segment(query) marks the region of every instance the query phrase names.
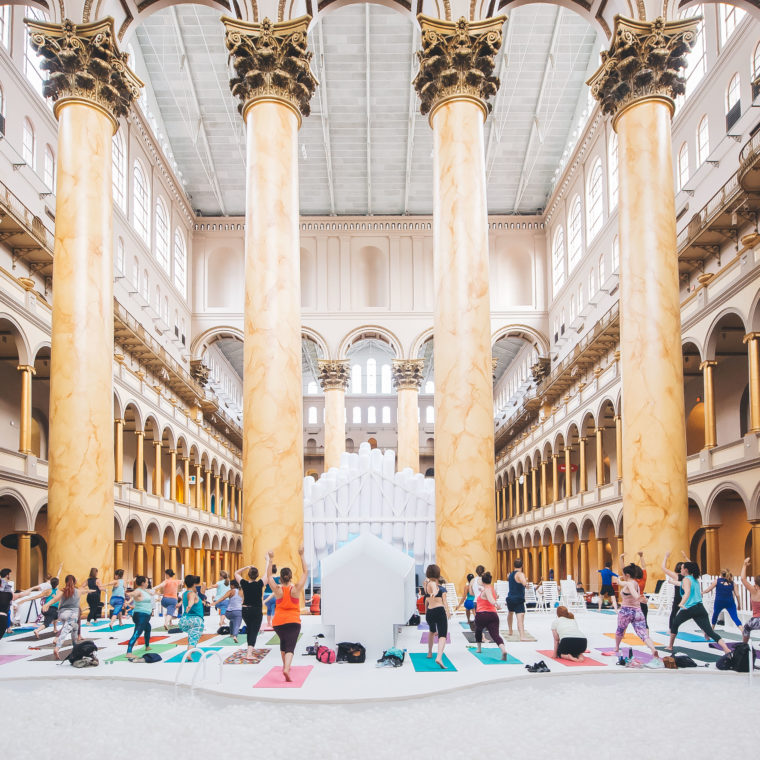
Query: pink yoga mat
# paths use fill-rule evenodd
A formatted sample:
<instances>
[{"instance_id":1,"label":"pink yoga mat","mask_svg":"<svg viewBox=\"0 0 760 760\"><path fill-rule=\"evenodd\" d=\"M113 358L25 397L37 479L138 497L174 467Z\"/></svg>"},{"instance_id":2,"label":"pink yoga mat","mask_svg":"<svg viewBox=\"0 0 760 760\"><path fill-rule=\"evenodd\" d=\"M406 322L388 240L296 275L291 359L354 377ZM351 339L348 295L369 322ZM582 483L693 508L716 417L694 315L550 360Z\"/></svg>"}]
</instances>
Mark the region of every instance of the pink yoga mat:
<instances>
[{"instance_id":1,"label":"pink yoga mat","mask_svg":"<svg viewBox=\"0 0 760 760\"><path fill-rule=\"evenodd\" d=\"M255 684L252 688L300 688L304 683L314 666L292 666L290 674L293 681L288 682L283 678L281 666L277 666L268 671L268 673Z\"/></svg>"},{"instance_id":2,"label":"pink yoga mat","mask_svg":"<svg viewBox=\"0 0 760 760\"><path fill-rule=\"evenodd\" d=\"M7 664L21 659L25 659L26 655L0 655L0 665Z\"/></svg>"},{"instance_id":3,"label":"pink yoga mat","mask_svg":"<svg viewBox=\"0 0 760 760\"><path fill-rule=\"evenodd\" d=\"M586 666L605 666L606 664L589 658L588 656L584 655L585 659L583 663L577 663L569 660L559 659L555 659L553 656L553 650L537 650L538 654L539 654L546 658L570 667L577 666L577 667Z\"/></svg>"},{"instance_id":4,"label":"pink yoga mat","mask_svg":"<svg viewBox=\"0 0 760 760\"><path fill-rule=\"evenodd\" d=\"M429 640L430 632L423 632L420 641L421 644L427 644ZM449 645L451 642L451 636L447 632L446 641ZM437 641L437 635L434 634L434 640Z\"/></svg>"}]
</instances>

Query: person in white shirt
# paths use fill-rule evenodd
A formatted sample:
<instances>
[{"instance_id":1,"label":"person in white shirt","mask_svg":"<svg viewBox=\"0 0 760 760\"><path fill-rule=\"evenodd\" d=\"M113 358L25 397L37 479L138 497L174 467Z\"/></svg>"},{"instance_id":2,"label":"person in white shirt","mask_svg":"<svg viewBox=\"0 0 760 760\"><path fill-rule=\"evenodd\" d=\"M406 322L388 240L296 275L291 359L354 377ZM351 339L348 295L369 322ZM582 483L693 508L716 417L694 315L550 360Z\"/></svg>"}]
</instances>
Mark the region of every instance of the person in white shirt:
<instances>
[{"instance_id":1,"label":"person in white shirt","mask_svg":"<svg viewBox=\"0 0 760 760\"><path fill-rule=\"evenodd\" d=\"M572 613L564 606L557 606L557 616L552 623L551 628L554 640L554 659L565 659L575 662L584 662L584 653L587 648L587 638L582 634Z\"/></svg>"}]
</instances>

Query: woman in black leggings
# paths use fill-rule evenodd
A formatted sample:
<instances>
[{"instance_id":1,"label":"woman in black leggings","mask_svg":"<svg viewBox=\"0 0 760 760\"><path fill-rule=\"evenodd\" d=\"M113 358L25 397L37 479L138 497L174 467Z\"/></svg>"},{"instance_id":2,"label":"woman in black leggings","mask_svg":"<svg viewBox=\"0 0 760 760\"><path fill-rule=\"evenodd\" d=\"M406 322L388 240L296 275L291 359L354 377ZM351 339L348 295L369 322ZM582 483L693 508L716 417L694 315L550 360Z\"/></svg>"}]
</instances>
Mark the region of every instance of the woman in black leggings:
<instances>
[{"instance_id":1,"label":"woman in black leggings","mask_svg":"<svg viewBox=\"0 0 760 760\"><path fill-rule=\"evenodd\" d=\"M235 571L235 577L243 592L242 618L246 626L247 648L246 660L254 662L254 649L256 645L257 637L260 630L263 616L262 603L264 584L259 577L259 572L255 566L247 566ZM244 579L241 574L247 569L248 580Z\"/></svg>"},{"instance_id":2,"label":"woman in black leggings","mask_svg":"<svg viewBox=\"0 0 760 760\"><path fill-rule=\"evenodd\" d=\"M442 669L447 669L442 660L448 632L448 622L450 614L445 586L439 585L441 570L436 564L430 564L426 570L426 579L423 587L426 609L426 621L429 627L428 640L428 658L432 658L434 639L437 634L438 640L438 654L435 661Z\"/></svg>"},{"instance_id":3,"label":"woman in black leggings","mask_svg":"<svg viewBox=\"0 0 760 760\"><path fill-rule=\"evenodd\" d=\"M97 577L98 573L98 569L93 567L90 571L86 584L87 593L86 600L89 609L87 617L87 623L91 620L96 621L99 619L103 606L101 602L102 585Z\"/></svg>"},{"instance_id":4,"label":"woman in black leggings","mask_svg":"<svg viewBox=\"0 0 760 760\"><path fill-rule=\"evenodd\" d=\"M475 638L477 646L477 652L481 653L483 630L487 629L492 640L500 647L502 660L507 661L507 651L502 637L499 632L499 619L496 607L498 597L492 585L492 573L484 572L481 579L482 587L476 599L475 632Z\"/></svg>"}]
</instances>

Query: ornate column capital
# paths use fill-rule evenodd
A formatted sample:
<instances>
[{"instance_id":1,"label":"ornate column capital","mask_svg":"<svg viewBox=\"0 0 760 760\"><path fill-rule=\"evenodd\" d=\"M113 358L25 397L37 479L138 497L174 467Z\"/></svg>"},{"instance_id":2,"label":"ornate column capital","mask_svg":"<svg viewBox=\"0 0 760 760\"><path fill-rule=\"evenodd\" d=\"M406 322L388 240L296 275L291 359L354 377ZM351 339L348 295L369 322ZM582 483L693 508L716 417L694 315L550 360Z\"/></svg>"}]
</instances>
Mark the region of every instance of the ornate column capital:
<instances>
[{"instance_id":1,"label":"ornate column capital","mask_svg":"<svg viewBox=\"0 0 760 760\"><path fill-rule=\"evenodd\" d=\"M422 374L424 366L424 359L401 359L392 361L392 376L393 384L397 391L407 389L419 391L422 381Z\"/></svg>"},{"instance_id":2,"label":"ornate column capital","mask_svg":"<svg viewBox=\"0 0 760 760\"><path fill-rule=\"evenodd\" d=\"M240 99L239 110L245 119L248 107L261 100L278 101L288 106L296 113L300 126L301 116L310 116L310 99L318 83L310 69L311 52L307 50L307 30L312 16L306 15L293 20L275 23L266 17L261 23L250 23L224 16L222 20L226 30L225 43L236 75L229 80L232 94Z\"/></svg>"},{"instance_id":3,"label":"ornate column capital","mask_svg":"<svg viewBox=\"0 0 760 760\"><path fill-rule=\"evenodd\" d=\"M318 378L320 385L324 391L331 390L346 390L348 386L350 377L350 362L347 360L318 360Z\"/></svg>"},{"instance_id":4,"label":"ornate column capital","mask_svg":"<svg viewBox=\"0 0 760 760\"><path fill-rule=\"evenodd\" d=\"M68 19L60 24L25 19L30 35L30 45L43 59L39 67L49 74L42 86L43 95L52 98L56 117L62 105L69 102L82 102L98 109L112 121L115 131L118 127L117 118L127 115L143 84L127 65L128 55L117 49L113 18L108 17L96 22L76 25Z\"/></svg>"},{"instance_id":5,"label":"ornate column capital","mask_svg":"<svg viewBox=\"0 0 760 760\"><path fill-rule=\"evenodd\" d=\"M624 111L637 102L652 99L665 101L673 113L674 107L674 98L685 93L685 80L682 73L687 63L686 56L695 44L699 17L667 22L663 16L651 21L640 21L616 16L612 43L610 49L601 53L602 63L600 67L587 83L591 88L592 94L600 103L602 112L612 116L614 123Z\"/></svg>"},{"instance_id":6,"label":"ornate column capital","mask_svg":"<svg viewBox=\"0 0 760 760\"><path fill-rule=\"evenodd\" d=\"M707 368L712 368L718 365L718 360L706 360L701 362L699 366L700 371L704 371Z\"/></svg>"},{"instance_id":7,"label":"ornate column capital","mask_svg":"<svg viewBox=\"0 0 760 760\"><path fill-rule=\"evenodd\" d=\"M417 55L420 67L413 83L421 102L421 114L431 114L441 105L450 100L463 99L473 101L481 107L485 119L492 108L489 99L496 94L500 83L498 77L493 76L496 55L502 44L502 28L507 16L499 16L477 22L471 22L462 16L456 23L419 14L417 17L422 31L421 41L422 49Z\"/></svg>"}]
</instances>

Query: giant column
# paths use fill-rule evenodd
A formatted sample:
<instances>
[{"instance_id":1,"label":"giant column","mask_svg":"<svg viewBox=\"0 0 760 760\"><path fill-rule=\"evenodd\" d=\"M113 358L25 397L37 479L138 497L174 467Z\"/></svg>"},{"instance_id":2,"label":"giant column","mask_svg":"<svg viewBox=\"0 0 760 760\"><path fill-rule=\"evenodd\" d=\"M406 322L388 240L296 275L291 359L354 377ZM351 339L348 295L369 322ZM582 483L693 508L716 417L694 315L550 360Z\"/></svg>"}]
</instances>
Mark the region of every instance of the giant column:
<instances>
[{"instance_id":1,"label":"giant column","mask_svg":"<svg viewBox=\"0 0 760 760\"><path fill-rule=\"evenodd\" d=\"M319 381L325 397L324 440L324 462L323 469L326 473L331 467L339 467L341 454L345 451L346 421L345 393L348 386L350 372L348 360L318 360Z\"/></svg>"},{"instance_id":2,"label":"giant column","mask_svg":"<svg viewBox=\"0 0 760 760\"><path fill-rule=\"evenodd\" d=\"M469 22L463 17L454 23L420 15L421 35L420 69L414 81L423 115L428 114L434 140L433 183L434 282L435 294L434 337L436 444L436 501L437 561L446 577L459 585L478 563L493 567L496 557L496 537L493 516L494 439L489 282L489 259L484 142L484 122L490 109L489 99L497 92L499 81L493 74L494 60L502 41L503 15L480 22Z\"/></svg>"},{"instance_id":3,"label":"giant column","mask_svg":"<svg viewBox=\"0 0 760 760\"><path fill-rule=\"evenodd\" d=\"M49 77L43 84L43 94L53 100L53 111L59 122L56 179L56 213L53 280L55 284L51 337L49 479L48 523L49 529L49 567L62 566L82 580L91 566L99 567L102 577L109 577L113 569L114 454L112 376L113 348L113 263L112 138L119 125L117 119L126 115L142 84L126 67L126 56L118 51L112 18L88 24L27 22L31 47L45 58L42 65Z\"/></svg>"},{"instance_id":4,"label":"giant column","mask_svg":"<svg viewBox=\"0 0 760 760\"><path fill-rule=\"evenodd\" d=\"M424 365L424 359L393 360L392 371L392 379L397 392L397 471L410 467L414 473L419 473L419 410L418 399Z\"/></svg>"},{"instance_id":5,"label":"giant column","mask_svg":"<svg viewBox=\"0 0 760 760\"><path fill-rule=\"evenodd\" d=\"M612 116L612 124L618 135L619 175L620 307L623 417L622 476L624 542L628 547L646 547L652 568L659 568L665 553L688 545L685 419L681 351L681 323L671 138L671 123L675 97L685 92L685 83L681 74L696 37L696 19L637 21L617 16L610 51L602 53L602 65L588 82L604 113Z\"/></svg>"},{"instance_id":6,"label":"giant column","mask_svg":"<svg viewBox=\"0 0 760 760\"><path fill-rule=\"evenodd\" d=\"M307 51L307 31L310 15L277 24L265 18L259 25L224 17L225 40L235 74L230 81L232 93L238 98L247 133L245 263L243 469L244 483L243 538L245 556L259 563L268 549L274 550L276 564L297 566L297 551L303 539L303 454L298 150L298 131L302 116L310 115L309 101L317 83L309 68L311 53Z\"/></svg>"}]
</instances>

